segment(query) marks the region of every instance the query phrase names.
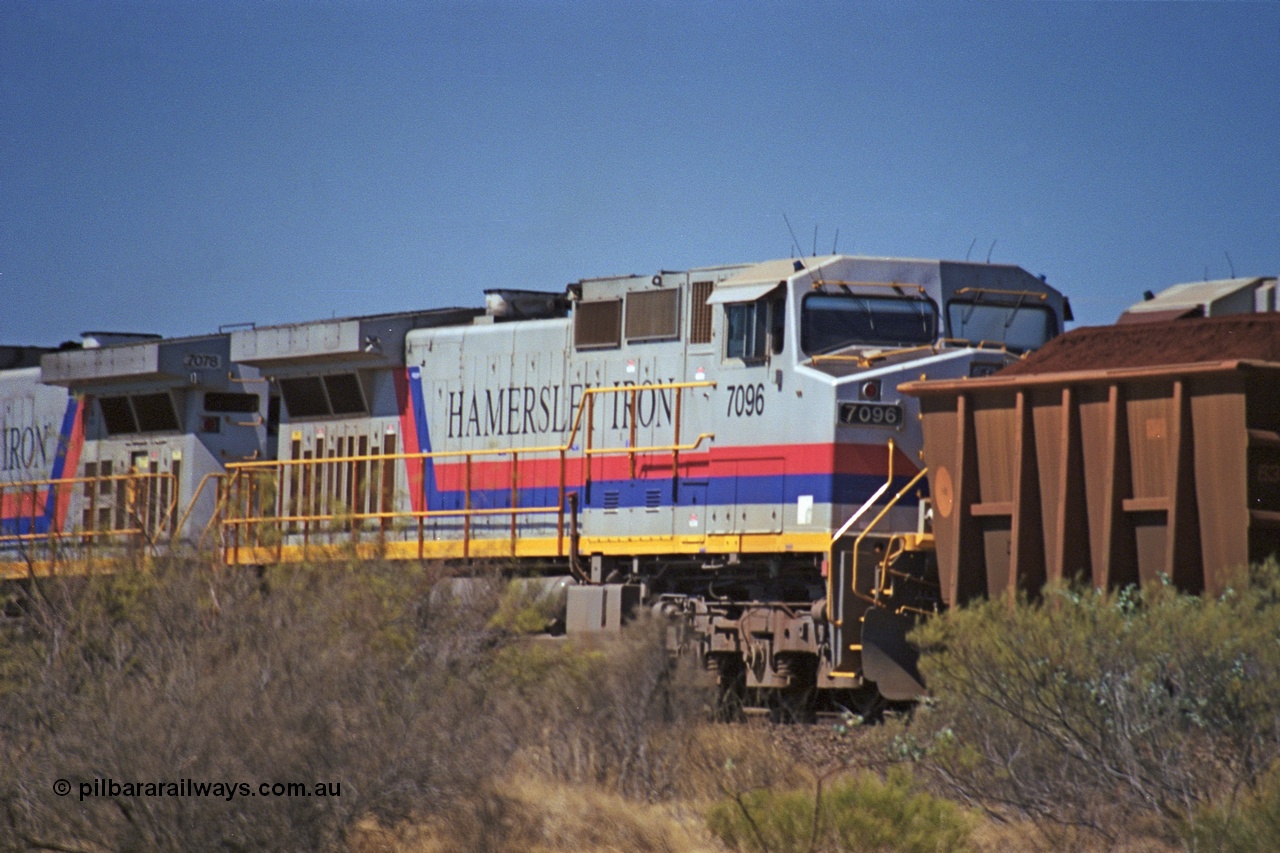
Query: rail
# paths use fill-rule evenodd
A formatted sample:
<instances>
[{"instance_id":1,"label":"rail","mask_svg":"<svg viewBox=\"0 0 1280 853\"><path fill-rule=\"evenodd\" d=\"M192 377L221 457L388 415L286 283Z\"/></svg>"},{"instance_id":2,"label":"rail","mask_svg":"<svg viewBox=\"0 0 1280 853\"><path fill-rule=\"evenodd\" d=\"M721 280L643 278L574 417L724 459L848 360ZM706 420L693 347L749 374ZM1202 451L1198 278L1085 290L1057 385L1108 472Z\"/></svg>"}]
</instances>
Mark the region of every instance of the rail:
<instances>
[{"instance_id":1,"label":"rail","mask_svg":"<svg viewBox=\"0 0 1280 853\"><path fill-rule=\"evenodd\" d=\"M204 491L209 481L219 481L226 476L220 472L209 472L203 476L187 505L186 509L174 527L174 536L180 535ZM204 530L199 541L202 545L213 520L217 515L216 508Z\"/></svg>"},{"instance_id":2,"label":"rail","mask_svg":"<svg viewBox=\"0 0 1280 853\"><path fill-rule=\"evenodd\" d=\"M473 522L486 518L510 517L506 538L514 556L521 517L555 515L556 556L563 557L574 531L565 532L570 494L580 488L590 495L593 457L627 455L629 476L634 480L642 456L670 454L673 488L678 487L680 453L695 450L716 436L706 431L682 443L683 390L716 387L713 381L699 381L585 388L566 437L559 445L417 452L367 453L228 464L225 481L220 482L215 517L224 553L231 562L239 561L241 548L274 547L279 556L289 535L306 550L315 538L343 534L355 543L367 532L383 536L398 521L415 524L419 557L424 555L428 519L461 519L461 556L470 558L476 537ZM462 505L451 508L431 508L426 501L406 508L396 500L397 468L406 470L410 491L419 492L430 466L442 461L461 461L461 490L451 498ZM672 406L672 440L669 444L638 445L638 394L674 390ZM627 396L628 422L626 447L595 446L596 398L607 394ZM548 464L557 466L553 478L532 488L556 492L556 502L525 506L520 503L521 471ZM490 462L509 462L510 473L499 491L507 492L506 506L477 506L477 473L490 475L480 486L490 495L497 491ZM569 483L569 457L582 458L581 483Z\"/></svg>"}]
</instances>

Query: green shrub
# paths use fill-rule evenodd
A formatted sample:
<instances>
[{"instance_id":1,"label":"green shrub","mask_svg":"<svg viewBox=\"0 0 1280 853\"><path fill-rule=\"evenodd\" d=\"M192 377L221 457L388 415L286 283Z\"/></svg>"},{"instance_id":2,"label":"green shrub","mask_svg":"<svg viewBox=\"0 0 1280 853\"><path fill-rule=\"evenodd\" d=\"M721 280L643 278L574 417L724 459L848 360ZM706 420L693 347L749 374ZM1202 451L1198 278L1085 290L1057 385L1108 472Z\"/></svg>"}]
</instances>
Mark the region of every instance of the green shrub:
<instances>
[{"instance_id":1,"label":"green shrub","mask_svg":"<svg viewBox=\"0 0 1280 853\"><path fill-rule=\"evenodd\" d=\"M565 587L536 578L530 579L515 578L507 582L499 601L497 610L490 620L490 626L519 634L536 634L549 631L556 627L564 628L560 624L566 605L567 592Z\"/></svg>"},{"instance_id":2,"label":"green shrub","mask_svg":"<svg viewBox=\"0 0 1280 853\"><path fill-rule=\"evenodd\" d=\"M604 652L565 641L533 642L524 643L516 642L500 648L493 657L492 672L495 682L513 693L514 697L525 703L536 702L548 695L559 696L575 695L590 689L606 673L607 662Z\"/></svg>"},{"instance_id":3,"label":"green shrub","mask_svg":"<svg viewBox=\"0 0 1280 853\"><path fill-rule=\"evenodd\" d=\"M976 821L954 804L916 789L906 771L897 770L883 780L869 773L846 778L825 790L760 790L719 802L708 812L708 827L722 841L733 849L774 853L833 851L893 851L903 853L924 853L973 849L970 837Z\"/></svg>"},{"instance_id":4,"label":"green shrub","mask_svg":"<svg viewBox=\"0 0 1280 853\"><path fill-rule=\"evenodd\" d=\"M1170 837L1213 797L1255 784L1280 754L1280 568L1269 562L1218 599L1185 595L1164 584L1140 591L1049 590L1040 602L986 602L953 611L927 623L912 636L923 648L921 668L934 695L917 716L911 738L950 789L964 799L1038 822L1085 827L1113 840L1132 833L1134 827Z\"/></svg>"},{"instance_id":5,"label":"green shrub","mask_svg":"<svg viewBox=\"0 0 1280 853\"><path fill-rule=\"evenodd\" d=\"M1250 853L1273 850L1280 836L1280 771L1273 771L1252 791L1237 799L1224 797L1202 810L1195 823L1185 830L1185 839L1190 849L1223 853Z\"/></svg>"}]
</instances>

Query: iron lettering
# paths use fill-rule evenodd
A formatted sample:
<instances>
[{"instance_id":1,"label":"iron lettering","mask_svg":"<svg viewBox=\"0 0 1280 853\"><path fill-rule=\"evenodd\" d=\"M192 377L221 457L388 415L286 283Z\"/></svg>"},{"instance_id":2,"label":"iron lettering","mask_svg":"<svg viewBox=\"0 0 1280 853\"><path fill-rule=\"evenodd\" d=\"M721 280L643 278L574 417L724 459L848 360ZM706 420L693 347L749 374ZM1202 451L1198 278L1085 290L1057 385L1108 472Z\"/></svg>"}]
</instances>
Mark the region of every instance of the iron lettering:
<instances>
[{"instance_id":1,"label":"iron lettering","mask_svg":"<svg viewBox=\"0 0 1280 853\"><path fill-rule=\"evenodd\" d=\"M634 392L620 392L609 395L613 398L612 429L629 429L634 396L634 406L636 425L640 427L660 427L672 422L673 396L673 389L640 388ZM637 383L633 381L614 382L614 388L625 388L636 387ZM674 383L674 378L668 382Z\"/></svg>"},{"instance_id":2,"label":"iron lettering","mask_svg":"<svg viewBox=\"0 0 1280 853\"><path fill-rule=\"evenodd\" d=\"M7 422L0 422L0 439L3 443L0 447L0 471L9 472L17 471L23 472L48 468L47 439L52 430L51 426L45 425L43 429L35 425L12 426Z\"/></svg>"}]
</instances>

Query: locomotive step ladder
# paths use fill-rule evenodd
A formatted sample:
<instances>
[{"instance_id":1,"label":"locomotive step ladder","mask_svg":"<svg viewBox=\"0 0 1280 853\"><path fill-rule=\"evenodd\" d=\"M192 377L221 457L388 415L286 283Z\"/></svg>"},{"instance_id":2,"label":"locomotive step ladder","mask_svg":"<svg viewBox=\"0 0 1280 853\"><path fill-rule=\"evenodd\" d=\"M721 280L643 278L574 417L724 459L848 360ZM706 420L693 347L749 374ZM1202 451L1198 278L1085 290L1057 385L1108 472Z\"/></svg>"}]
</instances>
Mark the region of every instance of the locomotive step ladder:
<instances>
[{"instance_id":1,"label":"locomotive step ladder","mask_svg":"<svg viewBox=\"0 0 1280 853\"><path fill-rule=\"evenodd\" d=\"M865 678L876 683L882 695L889 700L905 700L921 696L925 689L916 665L918 655L905 638L922 612L919 596L894 597L899 582L914 578L894 568L907 555L931 555L932 535L924 531L925 517L922 511L917 534L873 535L878 524L925 476L928 468L922 468L887 501L855 537L849 538L850 529L873 510L894 484L894 441L887 441L889 460L886 480L832 536L828 557L826 618L831 627L831 676L838 678Z\"/></svg>"}]
</instances>

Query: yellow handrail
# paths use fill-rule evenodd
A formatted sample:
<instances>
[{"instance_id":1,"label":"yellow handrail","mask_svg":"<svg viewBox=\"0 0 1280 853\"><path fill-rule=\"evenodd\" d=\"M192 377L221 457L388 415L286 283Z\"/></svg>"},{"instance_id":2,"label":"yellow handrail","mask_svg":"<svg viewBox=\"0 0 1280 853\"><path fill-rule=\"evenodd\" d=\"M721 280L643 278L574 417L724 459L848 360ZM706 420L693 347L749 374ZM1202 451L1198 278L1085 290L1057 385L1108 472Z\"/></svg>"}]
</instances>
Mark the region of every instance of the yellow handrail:
<instances>
[{"instance_id":1,"label":"yellow handrail","mask_svg":"<svg viewBox=\"0 0 1280 853\"><path fill-rule=\"evenodd\" d=\"M137 480L171 478L173 474L166 472L138 472L133 473L48 479L13 481L0 484L0 493L11 490L18 492L35 487L48 486L70 486L122 480Z\"/></svg>"},{"instance_id":2,"label":"yellow handrail","mask_svg":"<svg viewBox=\"0 0 1280 853\"><path fill-rule=\"evenodd\" d=\"M813 283L813 289L819 289L825 286L854 287L875 287L901 289L899 288L914 289L920 294L927 294L926 288L920 284L901 282L887 282L851 281L827 279L815 279Z\"/></svg>"},{"instance_id":3,"label":"yellow handrail","mask_svg":"<svg viewBox=\"0 0 1280 853\"><path fill-rule=\"evenodd\" d=\"M140 527L130 527L126 528L115 528L108 530L80 530L66 533L51 531L46 533L6 534L0 535L0 543L21 542L67 538L84 539L99 537L120 536L141 534L145 531Z\"/></svg>"},{"instance_id":4,"label":"yellow handrail","mask_svg":"<svg viewBox=\"0 0 1280 853\"><path fill-rule=\"evenodd\" d=\"M119 474L37 479L15 482L0 483L0 504L9 499L17 501L19 518L37 519L44 513L35 511L40 500L39 491L46 491L45 502L52 501L55 507L64 500L69 501L77 488L87 486L87 511L96 526L97 498L102 484L119 483L127 487L125 510L135 524L115 526L104 529L89 529L63 530L56 513L48 531L41 533L0 533L0 542L31 542L43 540L58 540L72 537L90 541L99 537L147 534L158 534L166 529L178 506L177 479L171 472L135 472ZM155 498L154 513L146 512L144 517L138 511L138 491ZM149 486L141 490L137 484L168 482L168 499L162 504L160 499L164 492ZM21 511L29 504L30 515Z\"/></svg>"},{"instance_id":5,"label":"yellow handrail","mask_svg":"<svg viewBox=\"0 0 1280 853\"><path fill-rule=\"evenodd\" d=\"M891 499L877 516L872 520L855 541L853 548L853 554L851 570L851 589L854 595L861 597L857 591L857 578L858 548L865 537L883 518L910 489L914 487L927 473L928 468L921 468L917 474ZM879 604L881 589L877 586L873 599L874 603ZM883 574L882 572L881 585L883 584Z\"/></svg>"},{"instance_id":6,"label":"yellow handrail","mask_svg":"<svg viewBox=\"0 0 1280 853\"><path fill-rule=\"evenodd\" d=\"M815 364L826 362L852 362L867 368L876 362L901 355L927 351L936 353L939 348L935 345L922 345L912 347L881 350L871 354L819 354L811 356L810 363Z\"/></svg>"},{"instance_id":7,"label":"yellow handrail","mask_svg":"<svg viewBox=\"0 0 1280 853\"><path fill-rule=\"evenodd\" d=\"M894 457L895 443L891 437L887 443L888 454L887 479L844 523L832 537L828 547L828 559L826 608L828 621L838 624L833 617L834 579L835 570L834 563L834 545L875 503L888 489L892 485L894 470Z\"/></svg>"},{"instance_id":8,"label":"yellow handrail","mask_svg":"<svg viewBox=\"0 0 1280 853\"><path fill-rule=\"evenodd\" d=\"M436 451L409 453L370 454L341 456L336 455L309 459L259 460L249 462L231 463L226 466L230 475L244 471L370 461L429 460L464 457L513 455L541 453L553 453L571 450L564 446L541 446L528 448L496 448L454 451ZM704 440L715 438L715 433L701 433L693 442L681 445L659 445L630 448L592 448L583 450L584 455L609 455L654 453L692 450L698 448ZM227 476L219 473L211 473L205 478Z\"/></svg>"},{"instance_id":9,"label":"yellow handrail","mask_svg":"<svg viewBox=\"0 0 1280 853\"><path fill-rule=\"evenodd\" d=\"M471 517L511 515L513 543L517 535L515 520L518 515L559 513L557 539L564 540L564 509L567 492L566 453L575 452L585 457L628 454L634 478L638 458L643 454L672 453L672 477L679 477L679 453L697 449L716 435L705 431L692 440L681 444L679 435L682 394L676 393L673 421L674 440L671 444L635 446L636 429L635 402L639 392L716 387L714 381L698 381L606 386L585 389L568 432L560 445L415 452L349 454L305 459L266 460L231 463L226 466L228 481L218 505L233 504L244 514L219 521L222 527L233 532L264 521L275 525L302 524L305 542L310 524L342 520L352 522L352 535L358 535L356 522L397 518L418 519L420 531L422 519L449 517L464 519L464 552L469 549ZM376 496L368 510L333 512L332 502L340 497L326 493L319 494L319 512L295 511L285 515L249 514L251 497L240 491L245 478L257 472L269 472L278 482L290 471L324 470L324 466L356 465L465 458L465 507L461 509L388 510L385 498L377 510ZM472 505L472 462L496 457L511 458L511 506L480 509ZM630 394L630 439L627 447L593 447L595 397L604 394ZM557 506L521 507L517 502L519 465L526 462L552 461L559 456L559 482L553 487L560 492ZM590 465L583 470L584 486L590 488ZM581 449L574 443L584 431L587 437ZM354 497L357 487L350 483L342 488ZM544 460L528 460L534 455L545 455ZM308 506L312 499L304 493L303 499ZM293 490L296 495L300 484L295 480ZM301 485L302 491L313 488L308 485ZM217 511L209 526L219 518ZM363 494L366 500L374 493Z\"/></svg>"},{"instance_id":10,"label":"yellow handrail","mask_svg":"<svg viewBox=\"0 0 1280 853\"><path fill-rule=\"evenodd\" d=\"M172 531L175 536L185 528L211 479L228 484L219 492L212 515L200 534L201 546L214 526L235 529L257 521L287 522L328 521L343 517L358 520L410 517L512 515L513 525L516 514L564 513L566 481L563 455L575 450L575 442L584 428L588 435L585 447L580 451L584 457L628 454L634 474L637 458L642 454L673 453L673 476L679 476L679 453L696 449L715 437L715 433L701 432L692 442L679 442L682 395L676 393L673 423L676 438L671 444L636 446L635 400L640 392L716 387L714 380L607 386L584 389L570 429L562 444L530 447L336 456L319 459L253 460L227 464L225 472L209 472L203 476ZM272 516L245 516L238 518L220 518L233 496L231 485L256 472L268 471L280 478L289 469L330 465L465 457L468 463L467 508L462 510L381 511L339 514ZM59 501L87 483L87 511L93 513L102 483L121 482L134 485L147 481L169 481L168 500L154 505L153 518L133 526L63 532L61 524L45 533L0 534L0 541L32 541L74 536L91 541L99 537L163 531L170 527L180 505L177 480L172 473L134 472L110 475L29 480L16 483L0 483L0 501L13 494L20 507L41 503L38 492L46 488L54 492L45 499ZM518 465L522 458L538 454L560 454L560 506L521 507L516 505ZM512 457L513 506L501 508L478 508L470 506L470 462L476 458L507 456ZM630 440L627 447L590 447L595 397L604 394L630 394ZM233 378L236 382L260 382L266 380ZM137 508L130 504L127 513L137 517ZM137 492L130 488L130 501L135 501ZM258 418L242 425L251 425L262 420ZM563 517L558 534L563 538ZM590 467L584 473L589 483Z\"/></svg>"},{"instance_id":11,"label":"yellow handrail","mask_svg":"<svg viewBox=\"0 0 1280 853\"><path fill-rule=\"evenodd\" d=\"M1028 297L1034 297L1044 301L1047 299L1047 292L1018 290L1010 290L976 287L965 287L954 292L957 296L969 293L986 294L993 294L1009 296Z\"/></svg>"},{"instance_id":12,"label":"yellow handrail","mask_svg":"<svg viewBox=\"0 0 1280 853\"><path fill-rule=\"evenodd\" d=\"M226 478L223 472L208 472L202 478L188 503L187 508L174 528L175 536L181 533L205 487L210 480ZM222 501L215 501L215 510L202 533L197 545L203 545L205 536L212 525L213 519L217 517L218 507Z\"/></svg>"},{"instance_id":13,"label":"yellow handrail","mask_svg":"<svg viewBox=\"0 0 1280 853\"><path fill-rule=\"evenodd\" d=\"M810 357L810 364L826 362L852 362L864 367L869 367L876 362L899 356L920 352L936 353L946 346L992 350L1007 352L1007 347L1003 342L982 340L975 342L962 338L942 338L937 343L910 347L881 350L871 354L860 353L842 354L818 354Z\"/></svg>"}]
</instances>

